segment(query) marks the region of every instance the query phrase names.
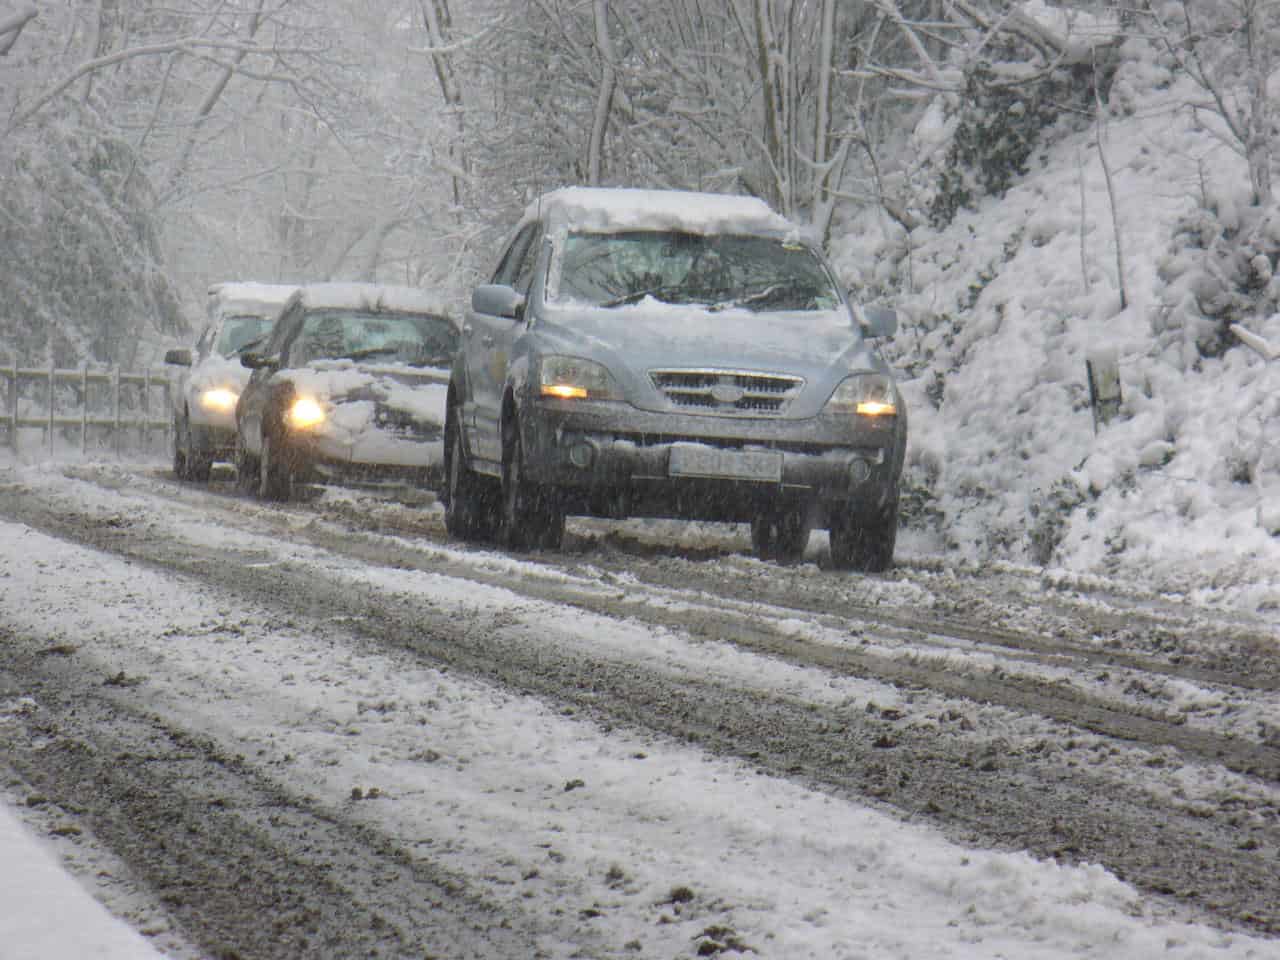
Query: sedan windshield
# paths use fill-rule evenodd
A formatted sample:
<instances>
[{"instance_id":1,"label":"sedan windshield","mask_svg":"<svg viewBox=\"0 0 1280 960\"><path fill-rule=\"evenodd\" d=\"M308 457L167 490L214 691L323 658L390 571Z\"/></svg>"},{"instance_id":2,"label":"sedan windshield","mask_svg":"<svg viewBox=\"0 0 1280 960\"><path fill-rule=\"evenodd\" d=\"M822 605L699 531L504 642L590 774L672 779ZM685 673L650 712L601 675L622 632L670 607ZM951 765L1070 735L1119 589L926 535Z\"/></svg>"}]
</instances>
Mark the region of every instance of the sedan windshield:
<instances>
[{"instance_id":1,"label":"sedan windshield","mask_svg":"<svg viewBox=\"0 0 1280 960\"><path fill-rule=\"evenodd\" d=\"M298 334L289 348L289 366L301 366L318 359L374 359L380 362L400 362L418 366L449 367L457 344L457 332L447 317L419 314L342 310L334 309L309 311Z\"/></svg>"},{"instance_id":2,"label":"sedan windshield","mask_svg":"<svg viewBox=\"0 0 1280 960\"><path fill-rule=\"evenodd\" d=\"M736 235L704 235L663 231L631 231L616 233L569 233L563 253L558 297L608 308L636 303L648 297L674 304L702 304L714 310L741 307L753 310L829 310L840 303L832 278L822 262L806 245L771 237Z\"/></svg>"},{"instance_id":3,"label":"sedan windshield","mask_svg":"<svg viewBox=\"0 0 1280 960\"><path fill-rule=\"evenodd\" d=\"M270 333L274 317L251 314L242 314L225 317L220 335L214 349L220 355L227 358L233 357L247 346L263 338Z\"/></svg>"}]
</instances>

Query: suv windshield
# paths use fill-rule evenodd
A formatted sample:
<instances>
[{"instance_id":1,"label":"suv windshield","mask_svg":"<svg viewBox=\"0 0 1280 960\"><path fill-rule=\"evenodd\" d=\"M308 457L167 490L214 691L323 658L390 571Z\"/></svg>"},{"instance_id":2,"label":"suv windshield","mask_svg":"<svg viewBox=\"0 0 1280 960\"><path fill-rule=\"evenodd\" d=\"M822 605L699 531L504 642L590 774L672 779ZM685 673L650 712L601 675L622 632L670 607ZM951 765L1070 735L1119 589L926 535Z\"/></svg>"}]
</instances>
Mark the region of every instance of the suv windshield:
<instances>
[{"instance_id":1,"label":"suv windshield","mask_svg":"<svg viewBox=\"0 0 1280 960\"><path fill-rule=\"evenodd\" d=\"M289 349L289 366L301 366L317 359L362 359L375 358L381 361L406 363L418 366L448 367L457 345L457 333L446 317L426 315L337 310L319 310L308 313L298 334Z\"/></svg>"},{"instance_id":2,"label":"suv windshield","mask_svg":"<svg viewBox=\"0 0 1280 960\"><path fill-rule=\"evenodd\" d=\"M641 301L647 297L675 304L703 304L714 310L735 307L757 310L829 310L839 305L839 297L828 271L807 246L776 238L740 235L704 235L665 231L631 231L614 233L570 232L562 255L558 298L611 308Z\"/></svg>"}]
</instances>

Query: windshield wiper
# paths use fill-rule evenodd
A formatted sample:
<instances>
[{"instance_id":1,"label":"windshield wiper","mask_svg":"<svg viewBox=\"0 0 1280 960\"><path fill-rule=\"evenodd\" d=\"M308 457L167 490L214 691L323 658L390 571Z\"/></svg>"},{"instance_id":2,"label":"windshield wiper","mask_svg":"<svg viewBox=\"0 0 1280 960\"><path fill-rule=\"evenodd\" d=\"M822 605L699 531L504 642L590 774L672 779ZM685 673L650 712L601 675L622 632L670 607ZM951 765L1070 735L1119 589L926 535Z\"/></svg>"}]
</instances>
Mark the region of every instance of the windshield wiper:
<instances>
[{"instance_id":1,"label":"windshield wiper","mask_svg":"<svg viewBox=\"0 0 1280 960\"><path fill-rule=\"evenodd\" d=\"M611 299L600 304L601 308L609 308L637 303L649 296L668 302L679 302L670 298L672 294L678 294L683 292L681 287L673 285L658 285Z\"/></svg>"},{"instance_id":2,"label":"windshield wiper","mask_svg":"<svg viewBox=\"0 0 1280 960\"><path fill-rule=\"evenodd\" d=\"M358 360L389 353L393 354L400 353L401 346L383 346L360 349L344 355L351 360Z\"/></svg>"},{"instance_id":3,"label":"windshield wiper","mask_svg":"<svg viewBox=\"0 0 1280 960\"><path fill-rule=\"evenodd\" d=\"M806 302L813 299L814 293L811 287L803 281L793 278L767 282L758 289L737 297L716 302L709 307L709 311L715 312L730 308L744 306L767 301L783 296L793 296Z\"/></svg>"}]
</instances>

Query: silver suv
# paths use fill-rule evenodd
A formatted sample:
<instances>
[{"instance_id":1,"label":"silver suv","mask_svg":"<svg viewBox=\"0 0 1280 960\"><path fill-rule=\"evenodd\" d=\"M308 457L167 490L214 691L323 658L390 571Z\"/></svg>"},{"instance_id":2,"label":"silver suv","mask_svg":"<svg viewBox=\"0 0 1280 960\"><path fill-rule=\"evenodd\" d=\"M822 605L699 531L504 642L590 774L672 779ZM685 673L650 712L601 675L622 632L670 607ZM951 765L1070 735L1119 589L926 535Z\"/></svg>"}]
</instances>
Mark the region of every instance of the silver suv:
<instances>
[{"instance_id":1,"label":"silver suv","mask_svg":"<svg viewBox=\"0 0 1280 960\"><path fill-rule=\"evenodd\" d=\"M475 288L448 389L443 497L449 534L466 539L495 535L508 548L559 547L567 514L620 518L650 516L751 523L753 552L785 563L802 557L812 528L828 528L834 566L879 571L892 564L907 421L901 395L873 340L897 329L894 311L851 305L819 251L796 227L753 198L673 191L567 188L545 195L527 208L489 283Z\"/></svg>"}]
</instances>

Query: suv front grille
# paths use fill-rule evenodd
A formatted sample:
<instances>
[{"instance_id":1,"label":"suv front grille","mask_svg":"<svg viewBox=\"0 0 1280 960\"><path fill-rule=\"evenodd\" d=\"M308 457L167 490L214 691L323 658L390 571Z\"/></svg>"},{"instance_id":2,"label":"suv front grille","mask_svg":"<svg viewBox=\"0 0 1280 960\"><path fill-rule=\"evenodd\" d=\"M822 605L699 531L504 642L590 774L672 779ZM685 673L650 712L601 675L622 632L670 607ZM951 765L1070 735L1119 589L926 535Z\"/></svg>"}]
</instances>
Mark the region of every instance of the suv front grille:
<instances>
[{"instance_id":1,"label":"suv front grille","mask_svg":"<svg viewBox=\"0 0 1280 960\"><path fill-rule=\"evenodd\" d=\"M672 406L689 413L736 414L747 416L781 416L804 385L803 378L788 375L717 369L650 370L651 381Z\"/></svg>"}]
</instances>

